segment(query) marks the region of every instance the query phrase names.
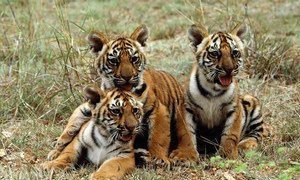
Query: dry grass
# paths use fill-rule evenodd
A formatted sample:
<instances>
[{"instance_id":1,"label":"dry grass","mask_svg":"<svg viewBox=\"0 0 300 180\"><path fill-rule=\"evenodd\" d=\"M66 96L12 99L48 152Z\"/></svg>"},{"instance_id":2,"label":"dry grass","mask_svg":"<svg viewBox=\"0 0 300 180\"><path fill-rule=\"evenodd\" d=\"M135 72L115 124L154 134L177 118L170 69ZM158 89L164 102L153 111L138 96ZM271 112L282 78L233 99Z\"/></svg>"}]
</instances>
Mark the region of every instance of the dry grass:
<instances>
[{"instance_id":1,"label":"dry grass","mask_svg":"<svg viewBox=\"0 0 300 180\"><path fill-rule=\"evenodd\" d=\"M151 31L151 38L148 44L147 54L149 66L166 70L182 81L188 76L193 59L186 36L186 29L194 22L202 22L211 30L228 29L237 21L245 21L249 27L249 32L246 38L248 53L244 71L241 75L240 86L243 93L253 94L261 99L264 109L264 118L269 131L258 150L249 152L235 162L221 159L217 156L202 160L201 163L192 168L169 171L148 169L139 169L127 178L134 179L246 179L296 179L300 174L300 120L300 90L299 75L300 69L299 50L300 36L299 19L300 3L295 0L287 2L282 0L270 1L239 1L235 0L219 1L188 0L184 1L163 1L159 0L149 1L101 1L65 0L49 1L19 0L6 0L0 2L0 34L0 108L0 179L87 179L95 167L89 166L83 167L75 171L54 173L42 171L39 164L45 160L46 155L49 151L52 140L60 134L72 110L82 102L81 89L85 85L96 80L92 70L93 60L89 54L84 38L91 29L101 30L111 36L130 33L137 25L143 23L148 25Z\"/></svg>"}]
</instances>

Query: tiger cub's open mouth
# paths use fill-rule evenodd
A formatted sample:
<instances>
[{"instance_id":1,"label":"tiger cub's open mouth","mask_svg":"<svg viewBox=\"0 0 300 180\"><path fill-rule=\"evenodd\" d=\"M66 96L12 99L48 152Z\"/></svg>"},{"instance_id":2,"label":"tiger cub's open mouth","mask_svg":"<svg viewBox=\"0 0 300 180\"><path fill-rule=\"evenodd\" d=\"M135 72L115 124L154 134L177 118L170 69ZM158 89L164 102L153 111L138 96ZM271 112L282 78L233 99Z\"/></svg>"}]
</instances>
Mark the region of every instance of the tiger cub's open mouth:
<instances>
[{"instance_id":1,"label":"tiger cub's open mouth","mask_svg":"<svg viewBox=\"0 0 300 180\"><path fill-rule=\"evenodd\" d=\"M219 81L222 86L229 86L231 84L232 80L232 75L226 74L228 75L223 76L219 76L218 79Z\"/></svg>"},{"instance_id":2,"label":"tiger cub's open mouth","mask_svg":"<svg viewBox=\"0 0 300 180\"><path fill-rule=\"evenodd\" d=\"M124 142L128 142L133 138L133 134L129 133L125 135L121 135L120 138L120 140Z\"/></svg>"}]
</instances>

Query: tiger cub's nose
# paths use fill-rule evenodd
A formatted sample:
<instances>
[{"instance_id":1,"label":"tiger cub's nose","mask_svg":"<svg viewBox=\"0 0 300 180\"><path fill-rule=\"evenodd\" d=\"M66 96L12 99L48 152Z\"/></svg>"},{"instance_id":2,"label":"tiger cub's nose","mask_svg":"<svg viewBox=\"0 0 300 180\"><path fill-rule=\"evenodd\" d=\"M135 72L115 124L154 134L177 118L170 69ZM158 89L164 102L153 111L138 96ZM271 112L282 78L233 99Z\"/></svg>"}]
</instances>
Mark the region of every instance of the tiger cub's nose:
<instances>
[{"instance_id":1,"label":"tiger cub's nose","mask_svg":"<svg viewBox=\"0 0 300 180\"><path fill-rule=\"evenodd\" d=\"M131 76L122 76L122 78L128 82L131 78Z\"/></svg>"},{"instance_id":2,"label":"tiger cub's nose","mask_svg":"<svg viewBox=\"0 0 300 180\"><path fill-rule=\"evenodd\" d=\"M130 131L130 132L134 131L134 130L136 126L131 126L125 125L126 129Z\"/></svg>"}]
</instances>

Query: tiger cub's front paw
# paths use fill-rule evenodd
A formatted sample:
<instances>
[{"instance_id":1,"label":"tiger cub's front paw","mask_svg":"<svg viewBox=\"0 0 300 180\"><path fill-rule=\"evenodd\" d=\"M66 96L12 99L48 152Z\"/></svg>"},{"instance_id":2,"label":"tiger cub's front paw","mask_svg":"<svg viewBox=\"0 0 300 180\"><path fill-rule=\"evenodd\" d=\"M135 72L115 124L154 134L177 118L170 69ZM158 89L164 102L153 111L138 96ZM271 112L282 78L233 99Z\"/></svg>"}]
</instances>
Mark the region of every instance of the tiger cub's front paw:
<instances>
[{"instance_id":1,"label":"tiger cub's front paw","mask_svg":"<svg viewBox=\"0 0 300 180\"><path fill-rule=\"evenodd\" d=\"M197 163L199 160L198 152L196 150L192 149L176 149L171 153L170 157L172 160L172 164L174 164L176 166L181 166L188 167L192 166L192 165Z\"/></svg>"},{"instance_id":2,"label":"tiger cub's front paw","mask_svg":"<svg viewBox=\"0 0 300 180\"><path fill-rule=\"evenodd\" d=\"M55 149L53 150L52 150L48 153L47 158L48 161L51 161L55 159L60 155L61 151L59 151Z\"/></svg>"},{"instance_id":3,"label":"tiger cub's front paw","mask_svg":"<svg viewBox=\"0 0 300 180\"><path fill-rule=\"evenodd\" d=\"M45 162L41 164L42 168L46 170L57 169L65 169L65 170L70 168L71 164L66 162L60 161L59 161L53 160L55 161L51 161Z\"/></svg>"},{"instance_id":4,"label":"tiger cub's front paw","mask_svg":"<svg viewBox=\"0 0 300 180\"><path fill-rule=\"evenodd\" d=\"M91 174L91 180L116 180L121 179L121 177L117 177L113 174L105 173L97 172L95 172Z\"/></svg>"},{"instance_id":5,"label":"tiger cub's front paw","mask_svg":"<svg viewBox=\"0 0 300 180\"><path fill-rule=\"evenodd\" d=\"M154 168L160 167L169 170L171 169L171 163L169 158L165 156L166 157L161 156L163 157L151 156L150 159L151 159L150 161L150 165L154 166Z\"/></svg>"},{"instance_id":6,"label":"tiger cub's front paw","mask_svg":"<svg viewBox=\"0 0 300 180\"><path fill-rule=\"evenodd\" d=\"M244 151L252 150L253 149L257 148L258 144L256 139L254 138L249 138L245 139L240 142L239 141L238 148Z\"/></svg>"},{"instance_id":7,"label":"tiger cub's front paw","mask_svg":"<svg viewBox=\"0 0 300 180\"><path fill-rule=\"evenodd\" d=\"M223 143L222 143L219 151L220 155L229 159L237 159L238 157L238 147L235 142L236 141L230 140L232 139L228 139Z\"/></svg>"}]
</instances>

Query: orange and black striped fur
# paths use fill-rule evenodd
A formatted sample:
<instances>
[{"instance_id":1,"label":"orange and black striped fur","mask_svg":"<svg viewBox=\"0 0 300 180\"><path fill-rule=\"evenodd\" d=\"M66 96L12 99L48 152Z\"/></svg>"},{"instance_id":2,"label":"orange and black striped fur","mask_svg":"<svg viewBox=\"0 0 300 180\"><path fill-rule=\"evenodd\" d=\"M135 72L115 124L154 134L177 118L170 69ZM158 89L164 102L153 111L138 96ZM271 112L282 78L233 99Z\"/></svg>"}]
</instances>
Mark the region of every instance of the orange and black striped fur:
<instances>
[{"instance_id":1,"label":"orange and black striped fur","mask_svg":"<svg viewBox=\"0 0 300 180\"><path fill-rule=\"evenodd\" d=\"M133 148L135 135L140 131L143 112L142 107L142 103L138 101L132 93L119 90L115 88L111 90L103 91L95 86L88 86L85 90L88 101L86 104L91 107L91 115L90 120L81 127L79 133L77 133L70 143L66 146L55 160L49 161L43 164L44 168L48 169L57 168L67 169L76 164L80 158L84 158L97 166L100 166L98 170L92 174L92 179L100 179L111 178L120 179L126 174L132 171L135 167L134 150Z\"/></svg>"},{"instance_id":2,"label":"orange and black striped fur","mask_svg":"<svg viewBox=\"0 0 300 180\"><path fill-rule=\"evenodd\" d=\"M149 152L150 159L165 164L170 164L170 157L177 162L189 162L198 160L198 154L192 143L189 131L185 121L184 94L181 85L169 74L165 72L146 68L146 59L143 53L143 49L148 38L148 29L142 25L135 30L130 37L122 37L109 41L102 33L96 32L91 33L88 37L92 52L96 55L97 67L99 73L102 80L101 89L118 88L124 91L129 91L136 95L139 100L143 103L144 114L142 120L142 132L138 134L134 144L137 154L135 155L143 154L143 152ZM90 117L89 108L83 104L75 111L63 133L58 140L54 150L49 153L48 158L50 160L55 158L76 133L84 122Z\"/></svg>"},{"instance_id":3,"label":"orange and black striped fur","mask_svg":"<svg viewBox=\"0 0 300 180\"><path fill-rule=\"evenodd\" d=\"M246 29L245 25L237 25L230 33L224 32L219 32L209 35L207 31L204 27L197 25L192 25L188 31L189 39L193 47L196 59L196 63L194 65L191 73L188 87L186 93L186 99L187 103L186 110L186 117L193 135L193 141L196 146L199 153L202 154L214 152L219 149L221 154L226 157L234 159L238 157L238 148L243 149L248 149L256 147L259 140L261 139L263 130L263 123L260 103L258 99L250 95L240 96L238 88L238 83L236 77L243 63L244 49L243 44L240 38Z\"/></svg>"}]
</instances>

